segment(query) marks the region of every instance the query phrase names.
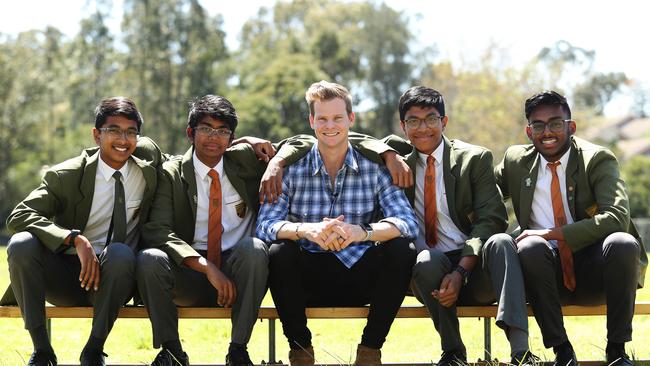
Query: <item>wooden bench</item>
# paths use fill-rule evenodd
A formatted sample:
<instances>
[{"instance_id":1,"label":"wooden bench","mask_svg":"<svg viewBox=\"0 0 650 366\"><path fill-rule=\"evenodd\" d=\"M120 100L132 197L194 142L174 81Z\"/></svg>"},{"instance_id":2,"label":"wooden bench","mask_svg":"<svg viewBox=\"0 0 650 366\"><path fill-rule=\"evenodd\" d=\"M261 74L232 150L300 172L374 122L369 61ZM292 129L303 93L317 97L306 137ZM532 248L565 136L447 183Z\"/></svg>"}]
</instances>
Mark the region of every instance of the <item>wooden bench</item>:
<instances>
[{"instance_id":1,"label":"wooden bench","mask_svg":"<svg viewBox=\"0 0 650 366\"><path fill-rule=\"evenodd\" d=\"M492 319L496 316L497 308L494 304L490 306L458 306L457 311L458 316L465 318L470 317L483 318L484 326L484 361L491 361L491 327ZM306 312L308 319L362 319L367 317L369 307L340 308L308 308ZM230 319L231 310L222 308L178 308L179 319ZM51 331L51 318L92 318L93 312L91 307L62 307L46 306L46 315L48 322L48 331ZM276 321L279 317L275 308L271 307L261 307L259 314L259 320L269 320L269 333L268 337L269 349L268 364L277 364L276 357L276 333L275 329ZM606 305L599 306L566 306L562 307L564 316L599 316L606 315ZM419 306L404 306L399 311L396 318L429 318L427 308ZM120 309L119 318L148 318L146 308L139 306L128 306ZM21 318L20 309L14 306L0 306L0 318ZM635 315L650 315L650 302L635 303ZM529 306L529 316L533 315Z\"/></svg>"}]
</instances>

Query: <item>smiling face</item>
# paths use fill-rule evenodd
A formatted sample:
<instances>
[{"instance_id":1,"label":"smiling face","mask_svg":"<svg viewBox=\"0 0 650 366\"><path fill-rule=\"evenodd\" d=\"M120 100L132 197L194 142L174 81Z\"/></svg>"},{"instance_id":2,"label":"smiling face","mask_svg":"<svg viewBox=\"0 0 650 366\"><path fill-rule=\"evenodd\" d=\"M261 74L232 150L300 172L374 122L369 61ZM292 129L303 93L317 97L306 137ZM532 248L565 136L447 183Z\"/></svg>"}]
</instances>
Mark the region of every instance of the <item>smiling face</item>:
<instances>
[{"instance_id":1,"label":"smiling face","mask_svg":"<svg viewBox=\"0 0 650 366\"><path fill-rule=\"evenodd\" d=\"M225 129L230 131L228 124L220 120L205 115L197 124L196 129L189 127L187 129L187 136L194 145L196 154L200 161L209 167L213 167L217 165L234 137L234 135L221 135L217 133L200 133L197 129L204 126L217 130Z\"/></svg>"},{"instance_id":2,"label":"smiling face","mask_svg":"<svg viewBox=\"0 0 650 366\"><path fill-rule=\"evenodd\" d=\"M311 127L314 131L319 144L319 148L336 149L347 149L349 128L353 125L355 117L354 113L347 113L345 100L339 98L335 98L331 100L316 100L313 106L314 114L309 117Z\"/></svg>"},{"instance_id":3,"label":"smiling face","mask_svg":"<svg viewBox=\"0 0 650 366\"><path fill-rule=\"evenodd\" d=\"M415 148L420 152L426 154L431 154L438 146L442 140L442 135L448 121L447 115L439 119L440 115L435 107L427 107L413 106L407 110L404 117L404 121L399 122L405 134ZM432 125L425 122L426 118L437 117L436 122ZM405 122L411 120L420 120L414 127L408 125L413 124Z\"/></svg>"},{"instance_id":4,"label":"smiling face","mask_svg":"<svg viewBox=\"0 0 650 366\"><path fill-rule=\"evenodd\" d=\"M526 133L536 149L547 161L552 162L559 160L562 156L570 147L571 143L570 136L574 134L576 130L576 121L570 120L563 108L559 105L542 105L535 108L531 113L529 117L529 124L526 128ZM540 122L547 124L552 120L558 119L567 120L561 130L557 132L553 132L547 125L543 132L534 132L530 125L531 123Z\"/></svg>"},{"instance_id":5,"label":"smiling face","mask_svg":"<svg viewBox=\"0 0 650 366\"><path fill-rule=\"evenodd\" d=\"M112 168L118 170L125 164L135 150L137 142L137 138L130 140L124 132L129 131L137 132L137 122L120 115L116 116L109 116L100 128L104 129L108 128L113 129L120 129L123 133L119 136L115 136L107 131L103 132L96 128L93 128L93 137L100 149L100 158L108 165Z\"/></svg>"}]
</instances>

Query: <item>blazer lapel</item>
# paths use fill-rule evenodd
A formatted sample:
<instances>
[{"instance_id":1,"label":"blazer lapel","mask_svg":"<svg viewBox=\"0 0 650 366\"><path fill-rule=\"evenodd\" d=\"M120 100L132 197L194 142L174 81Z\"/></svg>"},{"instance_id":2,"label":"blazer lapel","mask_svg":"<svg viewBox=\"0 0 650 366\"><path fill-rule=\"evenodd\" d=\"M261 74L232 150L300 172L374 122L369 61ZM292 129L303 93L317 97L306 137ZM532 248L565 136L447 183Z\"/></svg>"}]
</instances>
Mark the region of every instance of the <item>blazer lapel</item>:
<instances>
[{"instance_id":1,"label":"blazer lapel","mask_svg":"<svg viewBox=\"0 0 650 366\"><path fill-rule=\"evenodd\" d=\"M522 178L520 185L520 200L519 213L520 211L519 223L522 230L527 229L528 227L530 217L532 210L532 203L538 175L539 154L533 150L534 156L526 167L527 173Z\"/></svg>"},{"instance_id":2,"label":"blazer lapel","mask_svg":"<svg viewBox=\"0 0 650 366\"><path fill-rule=\"evenodd\" d=\"M193 219L192 217L192 222L196 222L197 200L198 200L197 193L197 187L195 173L193 165L193 147L191 147L184 155L182 159L181 167L181 177L186 187L185 191L187 192L188 198L192 211Z\"/></svg>"},{"instance_id":3,"label":"blazer lapel","mask_svg":"<svg viewBox=\"0 0 650 366\"><path fill-rule=\"evenodd\" d=\"M567 200L571 215L574 221L576 220L576 216L575 207L576 203L575 199L576 189L576 182L578 170L578 163L579 157L578 150L575 144L575 141L573 141L570 152L569 158L566 169L566 190Z\"/></svg>"},{"instance_id":4,"label":"blazer lapel","mask_svg":"<svg viewBox=\"0 0 650 366\"><path fill-rule=\"evenodd\" d=\"M235 189L239 195L244 201L249 209L253 209L255 207L251 201L251 199L248 195L246 189L247 186L244 181L237 173L237 168L236 164L229 156L227 150L224 156L224 171L230 182Z\"/></svg>"},{"instance_id":5,"label":"blazer lapel","mask_svg":"<svg viewBox=\"0 0 650 366\"><path fill-rule=\"evenodd\" d=\"M418 153L414 146L411 153L405 155L405 161L411 170L414 177L414 181L417 179L416 174L416 167L417 165ZM412 207L415 207L414 203L415 197L415 193L416 183L410 187L406 188L404 191Z\"/></svg>"},{"instance_id":6,"label":"blazer lapel","mask_svg":"<svg viewBox=\"0 0 650 366\"><path fill-rule=\"evenodd\" d=\"M150 163L135 156L130 156L133 160L140 168L143 174L146 184L144 194L143 201L147 199L152 196L154 192L151 188L155 184L156 180L156 172L154 168L150 164Z\"/></svg>"},{"instance_id":7,"label":"blazer lapel","mask_svg":"<svg viewBox=\"0 0 650 366\"><path fill-rule=\"evenodd\" d=\"M444 143L443 150L443 178L445 186L446 197L449 213L453 221L457 227L461 227L457 215L457 211L455 208L455 197L456 179L453 173L457 168L457 157L454 150L452 148L451 143L444 135L442 142Z\"/></svg>"},{"instance_id":8,"label":"blazer lapel","mask_svg":"<svg viewBox=\"0 0 650 366\"><path fill-rule=\"evenodd\" d=\"M88 157L84 166L79 190L80 193L79 198L75 205L75 214L74 221L76 228L83 232L87 223L91 208L93 199L95 183L95 178L97 171L99 155L99 149L94 154Z\"/></svg>"}]
</instances>

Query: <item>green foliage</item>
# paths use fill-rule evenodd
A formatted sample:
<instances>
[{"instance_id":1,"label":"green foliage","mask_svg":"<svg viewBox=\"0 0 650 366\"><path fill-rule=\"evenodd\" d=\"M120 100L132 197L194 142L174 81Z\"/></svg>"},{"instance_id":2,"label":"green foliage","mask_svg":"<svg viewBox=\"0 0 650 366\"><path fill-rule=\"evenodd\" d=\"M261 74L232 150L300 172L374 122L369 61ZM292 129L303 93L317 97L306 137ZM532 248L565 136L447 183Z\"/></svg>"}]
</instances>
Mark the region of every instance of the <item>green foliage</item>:
<instances>
[{"instance_id":1,"label":"green foliage","mask_svg":"<svg viewBox=\"0 0 650 366\"><path fill-rule=\"evenodd\" d=\"M592 108L598 114L602 114L606 104L610 101L616 92L628 81L626 75L620 71L613 73L597 73L589 76L585 82L577 86L574 96L576 106L587 109Z\"/></svg>"},{"instance_id":2,"label":"green foliage","mask_svg":"<svg viewBox=\"0 0 650 366\"><path fill-rule=\"evenodd\" d=\"M622 174L627 186L627 192L629 197L630 207L630 213L632 217L650 217L650 157L644 156L635 156L623 164L622 169Z\"/></svg>"},{"instance_id":3,"label":"green foliage","mask_svg":"<svg viewBox=\"0 0 650 366\"><path fill-rule=\"evenodd\" d=\"M464 140L468 142L486 147L494 153L495 165L501 159L505 150L509 145L527 142L524 130L525 122L523 103L530 91L540 89L535 84L534 74L525 69L523 71L495 66L494 60L499 56L487 50L480 64L474 69L455 69L451 63L443 62L431 66L422 77L423 83L441 91L445 99L446 113L450 118L445 132L447 136Z\"/></svg>"},{"instance_id":4,"label":"green foliage","mask_svg":"<svg viewBox=\"0 0 650 366\"><path fill-rule=\"evenodd\" d=\"M0 229L14 205L38 184L42 167L77 155L82 148L94 145L91 134L94 106L104 97L123 95L134 99L145 119L143 134L153 137L166 152L181 153L187 148L185 133L188 100L207 94L222 94L234 103L241 121L236 135L251 135L276 140L300 133L311 133L304 93L309 85L324 78L347 86L355 98L357 117L354 129L381 137L399 130L397 107L399 96L409 85L424 84L440 90L446 99L450 120L446 135L493 149L496 163L507 145L526 142L523 126L523 100L537 90L552 88L564 89L575 102L574 114L585 124L598 117L606 103L628 82L623 73L598 74L591 71L596 53L561 41L544 49L529 63L515 67L502 63L509 55L497 45L489 45L476 65L454 64L436 57L435 34L428 43L414 47L413 20L383 3L371 1L313 0L280 1L269 7L263 7L241 27L239 49L227 49L222 17L209 15L198 0L125 0L121 32L113 35L106 24L113 1L94 0L93 12L80 21L80 32L70 39L54 28L27 31L15 36L0 35ZM648 113L648 86L635 85L635 113L640 116Z\"/></svg>"},{"instance_id":5,"label":"green foliage","mask_svg":"<svg viewBox=\"0 0 650 366\"><path fill-rule=\"evenodd\" d=\"M265 121L282 121L282 126L272 130L258 126L254 128L263 131L262 137L286 137L287 128L294 133L306 131L307 115L304 103L304 92L310 84L322 79L338 82L348 87L355 97L367 97L373 102L368 114L375 117L361 128L382 136L393 131L395 124L395 111L399 96L412 79L411 74L413 67L408 60L410 53L408 45L412 39L407 18L384 4L358 3L345 3L338 1L306 1L279 2L271 9L262 8L257 17L248 21L242 29L242 47L235 57L239 84L235 87L246 100L259 101L260 107L265 113ZM270 95L274 97L278 108L268 108L263 100ZM278 96L276 91L283 91L287 94ZM297 70L286 71L288 65Z\"/></svg>"}]
</instances>

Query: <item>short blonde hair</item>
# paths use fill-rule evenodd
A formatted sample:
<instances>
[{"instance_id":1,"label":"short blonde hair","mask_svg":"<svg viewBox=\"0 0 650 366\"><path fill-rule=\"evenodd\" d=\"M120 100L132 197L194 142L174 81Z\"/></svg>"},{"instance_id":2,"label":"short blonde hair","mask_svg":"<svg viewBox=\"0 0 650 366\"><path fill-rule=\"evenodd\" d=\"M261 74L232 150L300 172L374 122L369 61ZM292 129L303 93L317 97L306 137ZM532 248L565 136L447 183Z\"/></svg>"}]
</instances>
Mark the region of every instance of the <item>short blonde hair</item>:
<instances>
[{"instance_id":1,"label":"short blonde hair","mask_svg":"<svg viewBox=\"0 0 650 366\"><path fill-rule=\"evenodd\" d=\"M312 84L307 91L305 97L309 106L310 114L314 116L314 105L315 101L329 101L340 97L346 103L346 110L348 115L352 113L352 98L350 93L346 88L339 84L323 80Z\"/></svg>"}]
</instances>

